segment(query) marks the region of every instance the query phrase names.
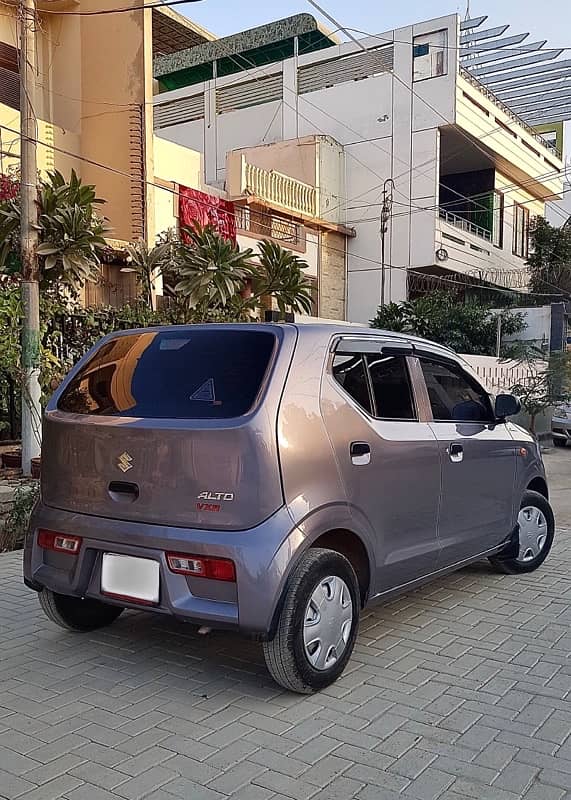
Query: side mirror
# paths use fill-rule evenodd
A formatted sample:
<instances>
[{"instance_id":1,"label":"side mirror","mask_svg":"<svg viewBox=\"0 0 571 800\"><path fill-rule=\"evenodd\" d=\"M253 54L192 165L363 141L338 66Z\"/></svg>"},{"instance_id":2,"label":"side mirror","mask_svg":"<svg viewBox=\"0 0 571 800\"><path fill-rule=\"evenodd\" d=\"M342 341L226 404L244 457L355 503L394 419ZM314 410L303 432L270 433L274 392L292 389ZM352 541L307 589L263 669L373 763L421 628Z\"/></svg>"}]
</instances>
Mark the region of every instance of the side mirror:
<instances>
[{"instance_id":1,"label":"side mirror","mask_svg":"<svg viewBox=\"0 0 571 800\"><path fill-rule=\"evenodd\" d=\"M509 394L500 394L496 396L495 403L495 415L497 419L504 419L508 417L517 415L522 410L521 401L513 395Z\"/></svg>"}]
</instances>

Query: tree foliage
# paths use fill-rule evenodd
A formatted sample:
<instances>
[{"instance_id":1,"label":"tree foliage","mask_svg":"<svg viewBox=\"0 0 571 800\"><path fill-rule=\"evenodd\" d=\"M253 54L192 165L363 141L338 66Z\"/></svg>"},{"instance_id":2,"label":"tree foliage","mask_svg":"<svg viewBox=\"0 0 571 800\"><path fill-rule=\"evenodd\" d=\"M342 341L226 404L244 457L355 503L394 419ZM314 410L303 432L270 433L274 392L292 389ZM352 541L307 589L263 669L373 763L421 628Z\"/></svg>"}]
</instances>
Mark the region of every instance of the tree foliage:
<instances>
[{"instance_id":1,"label":"tree foliage","mask_svg":"<svg viewBox=\"0 0 571 800\"><path fill-rule=\"evenodd\" d=\"M530 287L533 292L544 294L555 294L559 293L568 298L571 294L571 224L559 228L552 226L544 217L537 217L532 220L530 227L530 254L527 261L530 268L531 276Z\"/></svg>"},{"instance_id":2,"label":"tree foliage","mask_svg":"<svg viewBox=\"0 0 571 800\"><path fill-rule=\"evenodd\" d=\"M259 318L266 300L273 299L280 311L307 312L311 311L311 285L303 272L308 266L304 260L272 241L258 242L258 254L250 248L241 250L237 244L226 239L213 227L196 225L182 230L182 239L177 241L172 235L163 234L159 247L165 247L162 269L166 293L182 321L245 321Z\"/></svg>"},{"instance_id":3,"label":"tree foliage","mask_svg":"<svg viewBox=\"0 0 571 800\"><path fill-rule=\"evenodd\" d=\"M259 257L258 265L252 272L252 289L254 297L260 299L264 296L275 297L279 309L282 313L289 309L296 312L310 313L312 308L311 285L302 271L309 265L297 255L283 248L275 242L266 240L258 243Z\"/></svg>"},{"instance_id":4,"label":"tree foliage","mask_svg":"<svg viewBox=\"0 0 571 800\"><path fill-rule=\"evenodd\" d=\"M536 418L560 403L567 402L571 399L571 354L564 352L552 354L547 362L543 362L538 369L536 361L529 364L529 376L526 380L511 386L511 392L520 398L524 411L530 416L530 431L535 432Z\"/></svg>"},{"instance_id":5,"label":"tree foliage","mask_svg":"<svg viewBox=\"0 0 571 800\"><path fill-rule=\"evenodd\" d=\"M95 186L83 184L73 169L69 181L58 171L54 171L39 179L37 203L38 214L36 227L39 237L38 250L41 288L54 291L64 290L75 294L88 280L97 280L100 255L106 245L104 237L109 231L104 219L97 212L104 201L96 197ZM13 192L4 191L0 199L0 272L14 272L19 262L20 208L19 187L16 180L11 180Z\"/></svg>"},{"instance_id":6,"label":"tree foliage","mask_svg":"<svg viewBox=\"0 0 571 800\"><path fill-rule=\"evenodd\" d=\"M437 292L430 295L411 301L398 304L394 303L379 308L376 317L371 322L372 327L421 336L447 346L458 352L466 354L495 355L497 343L498 313L501 317L501 330L504 335L514 335L523 331L525 327L522 314L506 309L492 313L489 306L473 301L461 303L455 294L446 292ZM515 346L506 343L502 348L501 356L508 357L515 355Z\"/></svg>"},{"instance_id":7,"label":"tree foliage","mask_svg":"<svg viewBox=\"0 0 571 800\"><path fill-rule=\"evenodd\" d=\"M202 319L206 320L210 311L222 309L228 306L234 298L243 291L251 274L250 260L253 255L252 249L241 250L237 244L221 236L215 228L209 225L204 227L197 226L183 228L184 239L179 248L178 281L174 289L187 299L190 308L196 310Z\"/></svg>"}]
</instances>

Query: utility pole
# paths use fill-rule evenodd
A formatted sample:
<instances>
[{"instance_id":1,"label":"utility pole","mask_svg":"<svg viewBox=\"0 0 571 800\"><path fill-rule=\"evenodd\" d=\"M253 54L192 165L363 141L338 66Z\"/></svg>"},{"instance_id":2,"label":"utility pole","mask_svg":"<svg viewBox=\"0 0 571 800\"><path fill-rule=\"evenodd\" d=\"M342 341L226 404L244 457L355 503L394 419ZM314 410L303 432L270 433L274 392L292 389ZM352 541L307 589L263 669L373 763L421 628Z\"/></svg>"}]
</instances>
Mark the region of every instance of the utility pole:
<instances>
[{"instance_id":1,"label":"utility pole","mask_svg":"<svg viewBox=\"0 0 571 800\"><path fill-rule=\"evenodd\" d=\"M497 315L497 320L496 343L496 358L499 359L501 354L502 334L502 316L500 311Z\"/></svg>"},{"instance_id":2,"label":"utility pole","mask_svg":"<svg viewBox=\"0 0 571 800\"><path fill-rule=\"evenodd\" d=\"M384 307L385 303L386 264L385 263L385 242L392 211L394 182L391 178L384 181L383 190L383 199L381 208L380 223L379 231L381 240L381 290L380 305Z\"/></svg>"},{"instance_id":3,"label":"utility pole","mask_svg":"<svg viewBox=\"0 0 571 800\"><path fill-rule=\"evenodd\" d=\"M35 114L36 82L36 0L20 0L19 7L20 39L21 178L21 256L23 320L22 341L22 464L24 475L31 475L31 459L40 455L41 437L41 414L39 374L40 348L39 294L38 233L35 227L37 223L37 155L36 151L37 123Z\"/></svg>"}]
</instances>

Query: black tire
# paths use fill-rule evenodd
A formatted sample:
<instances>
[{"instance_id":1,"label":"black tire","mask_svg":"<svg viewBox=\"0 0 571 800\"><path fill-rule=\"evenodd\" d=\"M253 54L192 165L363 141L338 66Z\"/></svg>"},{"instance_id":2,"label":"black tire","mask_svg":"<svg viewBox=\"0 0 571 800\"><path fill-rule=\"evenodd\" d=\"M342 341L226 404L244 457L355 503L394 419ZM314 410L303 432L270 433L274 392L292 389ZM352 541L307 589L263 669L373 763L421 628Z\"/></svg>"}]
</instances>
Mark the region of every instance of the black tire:
<instances>
[{"instance_id":1,"label":"black tire","mask_svg":"<svg viewBox=\"0 0 571 800\"><path fill-rule=\"evenodd\" d=\"M567 440L562 438L554 437L553 440L553 445L556 447L565 448L567 444Z\"/></svg>"},{"instance_id":2,"label":"black tire","mask_svg":"<svg viewBox=\"0 0 571 800\"><path fill-rule=\"evenodd\" d=\"M263 649L266 665L274 680L286 689L297 693L308 694L321 690L335 681L343 672L352 654L359 625L360 599L358 581L352 566L346 558L335 551L319 548L312 548L303 556L290 577L276 632L272 639L263 643ZM351 599L351 626L343 652L331 667L317 670L310 662L304 644L304 622L310 600L322 581L330 576L341 578L349 592Z\"/></svg>"},{"instance_id":3,"label":"black tire","mask_svg":"<svg viewBox=\"0 0 571 800\"><path fill-rule=\"evenodd\" d=\"M122 607L110 605L96 600L72 597L58 594L44 587L38 594L41 607L48 618L54 623L67 630L79 632L86 632L110 625L118 618L124 609Z\"/></svg>"},{"instance_id":4,"label":"black tire","mask_svg":"<svg viewBox=\"0 0 571 800\"><path fill-rule=\"evenodd\" d=\"M553 511L547 499L537 492L528 490L524 494L520 505L520 509L531 507L537 508L544 515L547 525L547 535L544 543L538 555L530 561L523 561L518 558L504 558L500 555L488 559L497 571L507 574L515 574L528 573L536 570L546 559L551 549L553 543L555 530L555 523Z\"/></svg>"}]
</instances>

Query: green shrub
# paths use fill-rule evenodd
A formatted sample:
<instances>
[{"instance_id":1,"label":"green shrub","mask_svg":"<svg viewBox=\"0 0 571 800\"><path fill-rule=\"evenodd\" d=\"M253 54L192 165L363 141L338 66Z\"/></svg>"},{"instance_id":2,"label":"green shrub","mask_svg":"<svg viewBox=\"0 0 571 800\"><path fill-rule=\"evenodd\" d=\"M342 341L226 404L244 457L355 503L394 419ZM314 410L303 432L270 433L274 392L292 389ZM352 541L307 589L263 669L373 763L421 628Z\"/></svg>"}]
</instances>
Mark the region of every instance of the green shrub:
<instances>
[{"instance_id":1,"label":"green shrub","mask_svg":"<svg viewBox=\"0 0 571 800\"><path fill-rule=\"evenodd\" d=\"M8 552L22 548L33 508L39 498L39 482L26 486L22 486L16 489L12 506L0 532L0 552Z\"/></svg>"}]
</instances>

